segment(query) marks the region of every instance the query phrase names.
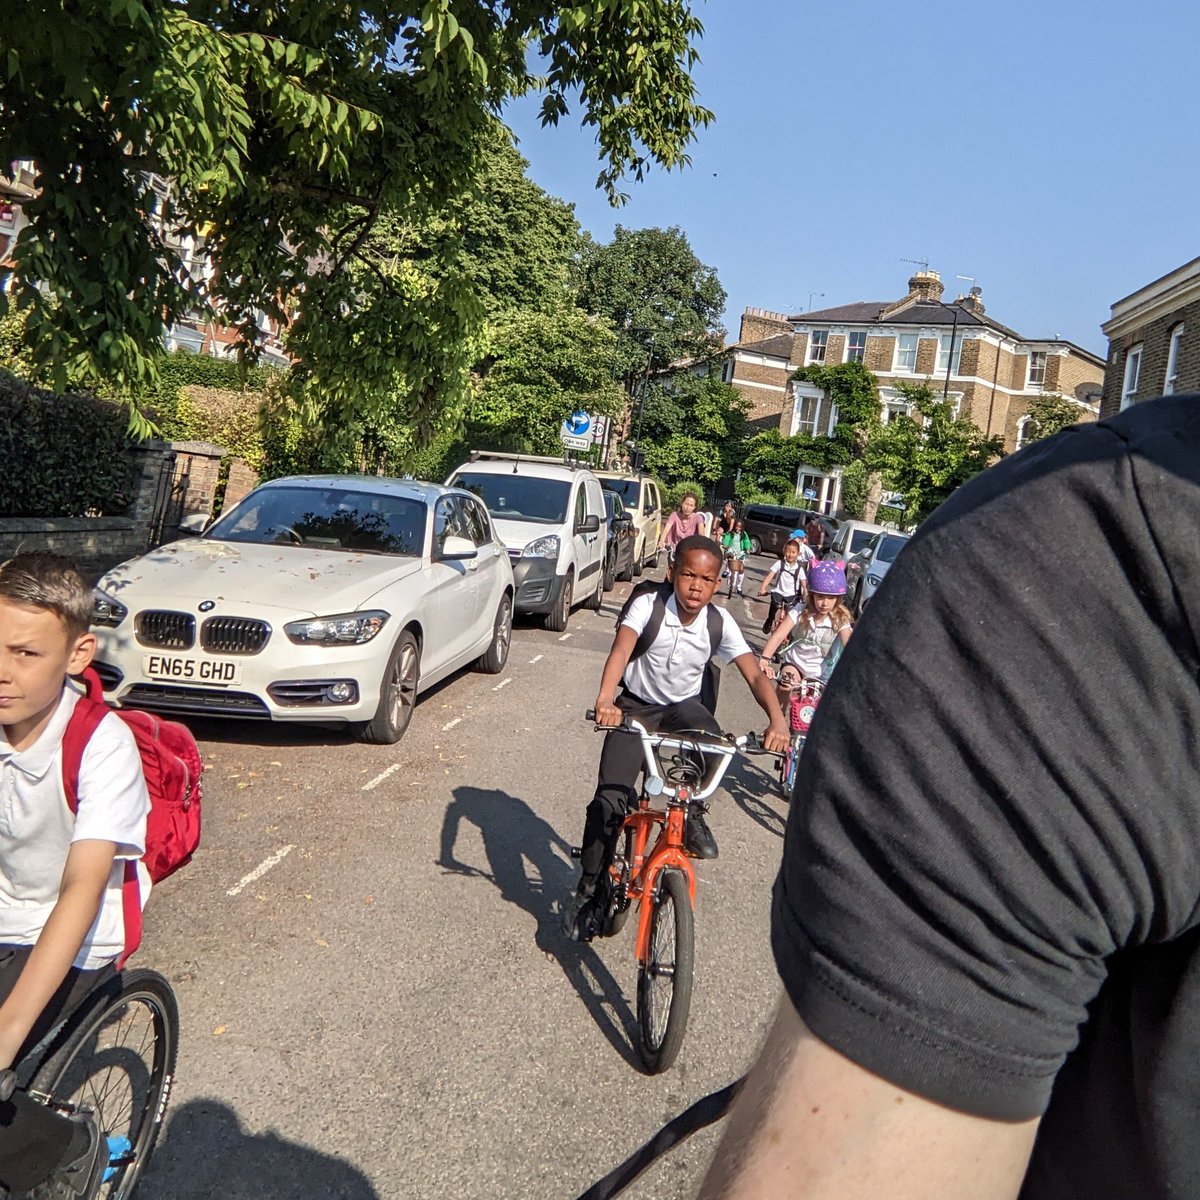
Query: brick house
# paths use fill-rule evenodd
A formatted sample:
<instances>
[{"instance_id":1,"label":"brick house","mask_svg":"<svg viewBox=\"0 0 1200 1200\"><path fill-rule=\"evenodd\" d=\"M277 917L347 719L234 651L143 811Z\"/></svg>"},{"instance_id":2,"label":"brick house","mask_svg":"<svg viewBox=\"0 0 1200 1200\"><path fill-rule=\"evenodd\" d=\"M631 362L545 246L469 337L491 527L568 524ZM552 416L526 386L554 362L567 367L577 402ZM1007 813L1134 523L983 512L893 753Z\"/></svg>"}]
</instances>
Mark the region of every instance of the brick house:
<instances>
[{"instance_id":1,"label":"brick house","mask_svg":"<svg viewBox=\"0 0 1200 1200\"><path fill-rule=\"evenodd\" d=\"M754 432L778 428L781 412L785 405L791 375L800 364L792 359L797 338L787 315L758 308L747 308L742 315L738 341L726 349L723 359L722 379L736 388L749 403L748 422Z\"/></svg>"},{"instance_id":2,"label":"brick house","mask_svg":"<svg viewBox=\"0 0 1200 1200\"><path fill-rule=\"evenodd\" d=\"M948 303L942 301L943 286L937 271L919 270L909 280L907 294L898 301L860 302L789 317L795 338L789 354L789 367L861 361L878 379L884 422L908 410L897 382L928 382L986 434L1000 436L1007 451L1019 448L1027 438L1029 403L1044 392L1060 396L1078 406L1081 420L1096 420L1104 375L1103 359L1061 338L1026 338L987 315L978 287ZM837 411L821 388L804 380L789 383L777 426L783 434L829 435L837 424ZM822 509L836 512L840 498L840 472L824 473L814 468L803 470L800 486Z\"/></svg>"},{"instance_id":3,"label":"brick house","mask_svg":"<svg viewBox=\"0 0 1200 1200\"><path fill-rule=\"evenodd\" d=\"M1101 417L1110 417L1133 403L1163 395L1200 390L1200 258L1194 259L1111 305L1111 318L1101 327L1110 344L1104 381Z\"/></svg>"}]
</instances>

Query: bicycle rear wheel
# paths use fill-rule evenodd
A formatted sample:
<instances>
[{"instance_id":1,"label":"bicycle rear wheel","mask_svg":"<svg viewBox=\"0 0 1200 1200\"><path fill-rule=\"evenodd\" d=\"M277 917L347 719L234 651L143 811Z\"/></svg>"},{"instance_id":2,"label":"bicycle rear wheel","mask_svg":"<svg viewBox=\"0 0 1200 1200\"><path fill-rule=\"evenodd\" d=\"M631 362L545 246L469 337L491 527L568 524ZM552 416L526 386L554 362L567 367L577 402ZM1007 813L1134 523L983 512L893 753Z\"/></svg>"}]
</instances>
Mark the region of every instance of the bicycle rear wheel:
<instances>
[{"instance_id":1,"label":"bicycle rear wheel","mask_svg":"<svg viewBox=\"0 0 1200 1200\"><path fill-rule=\"evenodd\" d=\"M682 1043L688 1019L693 980L694 942L693 913L686 879L680 871L668 870L662 874L657 895L642 902L654 904L650 920L649 952L647 962L639 968L637 1002L639 1053L648 1074L660 1073L672 1065Z\"/></svg>"},{"instance_id":2,"label":"bicycle rear wheel","mask_svg":"<svg viewBox=\"0 0 1200 1200\"><path fill-rule=\"evenodd\" d=\"M154 1147L169 1097L177 1053L179 1020L175 997L166 979L151 970L130 970L96 992L68 1022L52 1046L49 1055L35 1071L28 1091L34 1098L67 1111L86 1110L92 1113L109 1145L110 1163L99 1195L107 1200L129 1200Z\"/></svg>"}]
</instances>

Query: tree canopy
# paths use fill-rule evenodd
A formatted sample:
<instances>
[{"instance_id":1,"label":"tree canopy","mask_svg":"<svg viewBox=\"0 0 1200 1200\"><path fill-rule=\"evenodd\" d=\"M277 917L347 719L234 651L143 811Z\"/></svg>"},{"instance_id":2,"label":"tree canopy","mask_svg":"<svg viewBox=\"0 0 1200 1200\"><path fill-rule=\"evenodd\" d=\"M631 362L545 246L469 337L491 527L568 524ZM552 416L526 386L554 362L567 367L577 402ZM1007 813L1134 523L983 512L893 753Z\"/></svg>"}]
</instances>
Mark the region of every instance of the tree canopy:
<instances>
[{"instance_id":1,"label":"tree canopy","mask_svg":"<svg viewBox=\"0 0 1200 1200\"><path fill-rule=\"evenodd\" d=\"M1026 428L1025 441L1040 440L1078 423L1084 418L1084 411L1077 405L1059 395L1043 392L1029 403L1028 414L1031 419Z\"/></svg>"},{"instance_id":2,"label":"tree canopy","mask_svg":"<svg viewBox=\"0 0 1200 1200\"><path fill-rule=\"evenodd\" d=\"M1004 454L1002 437L988 437L967 418L955 418L952 403L938 399L929 385L898 382L894 385L903 393L920 419L907 415L897 415L872 438L865 455L869 469L880 471L887 486L904 497L906 519L918 523L962 484Z\"/></svg>"},{"instance_id":3,"label":"tree canopy","mask_svg":"<svg viewBox=\"0 0 1200 1200\"><path fill-rule=\"evenodd\" d=\"M722 348L724 333L720 321L727 297L715 270L698 260L685 233L679 227L630 230L617 225L612 242L603 245L585 240L576 267L577 303L588 312L607 318L617 331L619 370L631 394L647 371L663 370L681 359L710 357Z\"/></svg>"},{"instance_id":4,"label":"tree canopy","mask_svg":"<svg viewBox=\"0 0 1200 1200\"><path fill-rule=\"evenodd\" d=\"M382 213L400 214L409 226L455 211L491 146L493 116L508 97L541 89L543 122L555 123L577 96L585 122L595 128L601 163L599 184L619 200L621 182L656 163L668 168L686 164L688 143L712 115L698 105L691 74L702 29L689 0L531 1L519 6L468 0L330 5L321 0L233 7L217 0L185 0L169 7L144 0L53 0L7 13L0 65L0 160L34 159L41 193L24 206L30 223L16 245L17 303L27 307L37 357L60 385L102 380L130 392L150 376L165 327L190 311L218 305L253 354L263 314L294 321L293 349L305 362L296 382L308 415L335 429L404 393L414 425L428 436L444 406L465 391L470 337L484 314L471 276L455 267L466 233L455 219L425 247L422 272L405 261L368 262L364 253ZM182 270L176 239L203 235L215 269L209 278Z\"/></svg>"},{"instance_id":5,"label":"tree canopy","mask_svg":"<svg viewBox=\"0 0 1200 1200\"><path fill-rule=\"evenodd\" d=\"M649 471L666 481L698 481L708 486L734 474L746 434L748 403L735 388L713 374L699 376L690 372L679 372L667 379L650 381L633 430Z\"/></svg>"}]
</instances>

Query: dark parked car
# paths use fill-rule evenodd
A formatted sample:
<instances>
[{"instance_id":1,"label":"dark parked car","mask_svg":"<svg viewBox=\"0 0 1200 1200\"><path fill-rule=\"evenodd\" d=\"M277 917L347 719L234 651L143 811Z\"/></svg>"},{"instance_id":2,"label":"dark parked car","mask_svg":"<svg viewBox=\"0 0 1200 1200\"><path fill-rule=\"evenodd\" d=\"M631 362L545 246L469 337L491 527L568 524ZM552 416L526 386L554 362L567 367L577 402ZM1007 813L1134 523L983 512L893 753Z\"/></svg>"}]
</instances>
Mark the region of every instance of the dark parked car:
<instances>
[{"instance_id":1,"label":"dark parked car","mask_svg":"<svg viewBox=\"0 0 1200 1200\"><path fill-rule=\"evenodd\" d=\"M808 510L784 506L760 504L747 505L743 518L745 529L751 540L751 553L763 553L778 555L794 530L802 526L811 518L816 517L825 529L825 546L832 543L838 524L827 516Z\"/></svg>"},{"instance_id":2,"label":"dark parked car","mask_svg":"<svg viewBox=\"0 0 1200 1200\"><path fill-rule=\"evenodd\" d=\"M617 580L627 581L633 577L635 561L635 546L638 534L632 514L615 492L605 489L603 494L606 512L606 555L604 565L603 587L605 591L611 590Z\"/></svg>"}]
</instances>

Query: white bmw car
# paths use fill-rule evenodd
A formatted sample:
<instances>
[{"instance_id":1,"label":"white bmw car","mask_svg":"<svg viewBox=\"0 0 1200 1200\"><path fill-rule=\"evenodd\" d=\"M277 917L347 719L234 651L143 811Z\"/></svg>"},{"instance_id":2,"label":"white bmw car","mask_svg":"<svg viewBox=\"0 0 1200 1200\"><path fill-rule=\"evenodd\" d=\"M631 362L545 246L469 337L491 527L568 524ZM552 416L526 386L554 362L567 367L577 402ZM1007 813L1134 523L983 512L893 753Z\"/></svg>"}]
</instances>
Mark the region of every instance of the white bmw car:
<instances>
[{"instance_id":1,"label":"white bmw car","mask_svg":"<svg viewBox=\"0 0 1200 1200\"><path fill-rule=\"evenodd\" d=\"M170 543L112 569L98 583L94 621L99 643L96 664L108 697L120 704L175 714L352 724L366 741L394 743L405 733L418 693L472 662L488 672L500 672L506 662L512 631L513 578L508 553L495 536L486 508L467 492L437 485L365 476L287 477L260 486L198 537Z\"/></svg>"}]
</instances>

